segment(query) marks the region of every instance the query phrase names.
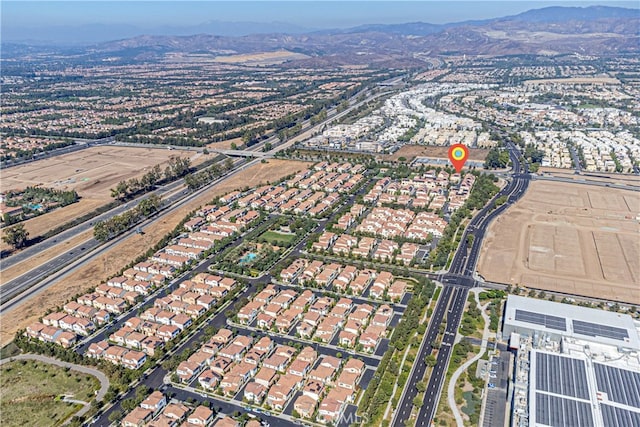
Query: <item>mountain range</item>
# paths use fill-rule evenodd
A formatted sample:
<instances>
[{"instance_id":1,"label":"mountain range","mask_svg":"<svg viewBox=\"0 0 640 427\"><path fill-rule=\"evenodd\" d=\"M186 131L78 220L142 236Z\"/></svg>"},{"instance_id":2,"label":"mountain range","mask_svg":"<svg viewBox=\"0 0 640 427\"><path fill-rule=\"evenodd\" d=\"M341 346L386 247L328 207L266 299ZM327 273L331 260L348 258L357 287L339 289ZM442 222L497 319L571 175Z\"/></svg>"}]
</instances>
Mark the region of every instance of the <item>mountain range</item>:
<instances>
[{"instance_id":1,"label":"mountain range","mask_svg":"<svg viewBox=\"0 0 640 427\"><path fill-rule=\"evenodd\" d=\"M300 54L293 57L288 66L331 66L353 64L405 67L424 65L423 58L438 55L512 55L523 54L550 55L578 53L588 55L637 55L640 50L640 9L634 9L600 6L585 7L550 7L532 10L516 15L493 19L445 24L433 24L420 22L386 25L364 25L348 29L309 31L297 26L281 23L253 25L253 34L246 34L244 28L253 24L208 23L194 28L199 34L177 35L173 34L187 32L186 28L178 29L174 28L172 35L143 35L63 50L75 56L97 61L109 58L113 61L124 60L152 61L161 59L171 53L224 55L279 51L283 50ZM27 50L26 44L3 43L3 54L11 56L34 51L33 43ZM212 34L206 29L213 25L236 34L226 35Z\"/></svg>"}]
</instances>

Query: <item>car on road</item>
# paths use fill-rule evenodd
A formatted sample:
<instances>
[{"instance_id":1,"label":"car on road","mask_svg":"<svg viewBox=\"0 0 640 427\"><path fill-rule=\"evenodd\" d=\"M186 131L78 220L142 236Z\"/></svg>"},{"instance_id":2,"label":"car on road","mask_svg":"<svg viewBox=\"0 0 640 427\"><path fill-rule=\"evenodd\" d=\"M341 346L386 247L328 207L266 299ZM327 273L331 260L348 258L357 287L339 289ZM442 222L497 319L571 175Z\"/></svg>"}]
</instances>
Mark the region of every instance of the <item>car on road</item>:
<instances>
[{"instance_id":1,"label":"car on road","mask_svg":"<svg viewBox=\"0 0 640 427\"><path fill-rule=\"evenodd\" d=\"M488 388L492 389L495 388L495 384L491 383L489 383L488 386Z\"/></svg>"}]
</instances>

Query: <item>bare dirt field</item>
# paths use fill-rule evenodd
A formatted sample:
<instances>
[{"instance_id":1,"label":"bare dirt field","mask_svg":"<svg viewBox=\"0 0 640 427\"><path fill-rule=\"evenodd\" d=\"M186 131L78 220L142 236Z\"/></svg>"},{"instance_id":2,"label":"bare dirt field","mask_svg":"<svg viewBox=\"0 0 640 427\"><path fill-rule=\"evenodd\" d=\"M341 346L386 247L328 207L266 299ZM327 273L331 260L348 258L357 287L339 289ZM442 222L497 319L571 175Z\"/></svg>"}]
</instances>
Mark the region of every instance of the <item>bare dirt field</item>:
<instances>
[{"instance_id":1,"label":"bare dirt field","mask_svg":"<svg viewBox=\"0 0 640 427\"><path fill-rule=\"evenodd\" d=\"M108 146L104 147L95 147L3 170L0 191L4 192L11 189L17 189L40 184L45 187L63 190L75 189L81 197L80 201L23 222L30 237L41 235L55 227L79 217L111 201L110 190L120 181L143 175L148 167L161 164L163 170L170 156L189 157L194 166L217 155L215 154L205 155L191 151L128 147ZM9 246L0 240L0 250L8 250Z\"/></svg>"},{"instance_id":2,"label":"bare dirt field","mask_svg":"<svg viewBox=\"0 0 640 427\"><path fill-rule=\"evenodd\" d=\"M524 198L512 206L489 227L478 265L478 271L486 280L566 293L631 303L640 305L640 225L637 219L640 214L640 194L634 191L567 183L533 181Z\"/></svg>"},{"instance_id":3,"label":"bare dirt field","mask_svg":"<svg viewBox=\"0 0 640 427\"><path fill-rule=\"evenodd\" d=\"M278 50L280 51L266 52L262 52L246 54L242 54L223 56L218 56L214 59L217 62L233 64L256 65L266 65L279 64L286 61L309 58L308 56L303 54L292 52L285 50Z\"/></svg>"},{"instance_id":4,"label":"bare dirt field","mask_svg":"<svg viewBox=\"0 0 640 427\"><path fill-rule=\"evenodd\" d=\"M19 189L28 186L40 185L61 190L76 190L81 197L100 199L107 201L111 200L110 191L119 181L129 179L144 174L148 168L160 163L164 171L165 164L171 156L190 157L193 166L215 155L204 155L194 151L112 146L99 146L14 167L4 170L0 189L3 193L11 189Z\"/></svg>"},{"instance_id":5,"label":"bare dirt field","mask_svg":"<svg viewBox=\"0 0 640 427\"><path fill-rule=\"evenodd\" d=\"M106 253L79 268L54 285L10 312L3 314L0 326L0 346L4 346L12 340L16 331L35 321L44 314L47 309L61 306L74 295L100 283L105 280L152 246L176 226L187 213L209 202L215 197L248 185L252 186L275 181L285 176L310 167L310 163L306 162L270 159L267 163L259 163L239 173L182 207L169 218L165 218L145 228L145 235L134 235L122 241Z\"/></svg>"},{"instance_id":6,"label":"bare dirt field","mask_svg":"<svg viewBox=\"0 0 640 427\"><path fill-rule=\"evenodd\" d=\"M425 157L448 158L448 154L449 146L435 146L413 145L405 145L394 153L390 155L381 156L383 160L397 160L401 157L406 158L408 163L416 157ZM469 159L483 161L485 158L489 150L485 149L469 148Z\"/></svg>"}]
</instances>

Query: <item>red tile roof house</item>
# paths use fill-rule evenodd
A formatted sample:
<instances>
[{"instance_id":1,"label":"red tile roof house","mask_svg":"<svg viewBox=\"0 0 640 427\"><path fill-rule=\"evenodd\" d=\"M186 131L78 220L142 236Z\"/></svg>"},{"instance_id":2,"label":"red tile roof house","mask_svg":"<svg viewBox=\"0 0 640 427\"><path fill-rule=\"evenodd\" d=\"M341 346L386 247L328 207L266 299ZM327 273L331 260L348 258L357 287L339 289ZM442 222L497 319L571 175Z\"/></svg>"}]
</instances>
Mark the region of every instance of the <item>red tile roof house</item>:
<instances>
[{"instance_id":1,"label":"red tile roof house","mask_svg":"<svg viewBox=\"0 0 640 427\"><path fill-rule=\"evenodd\" d=\"M274 369L263 366L254 377L254 381L268 388L270 387L278 380L279 376L276 370Z\"/></svg>"},{"instance_id":2,"label":"red tile roof house","mask_svg":"<svg viewBox=\"0 0 640 427\"><path fill-rule=\"evenodd\" d=\"M57 335L55 339L55 343L65 348L69 348L73 345L74 345L77 339L76 334L72 332L67 331L63 331L63 332Z\"/></svg>"},{"instance_id":3,"label":"red tile roof house","mask_svg":"<svg viewBox=\"0 0 640 427\"><path fill-rule=\"evenodd\" d=\"M349 331L344 331L344 330L339 332L339 344L345 346L352 348L355 347L355 346L358 336L357 334Z\"/></svg>"},{"instance_id":4,"label":"red tile roof house","mask_svg":"<svg viewBox=\"0 0 640 427\"><path fill-rule=\"evenodd\" d=\"M282 411L291 397L294 395L296 390L300 385L301 380L295 376L283 376L276 384L271 387L267 395L267 404L276 410Z\"/></svg>"},{"instance_id":5,"label":"red tile roof house","mask_svg":"<svg viewBox=\"0 0 640 427\"><path fill-rule=\"evenodd\" d=\"M312 379L308 379L305 384L302 391L303 395L310 397L316 401L318 401L325 389L324 382Z\"/></svg>"},{"instance_id":6,"label":"red tile roof house","mask_svg":"<svg viewBox=\"0 0 640 427\"><path fill-rule=\"evenodd\" d=\"M180 381L184 383L188 383L197 375L201 372L204 366L196 363L187 361L183 361L177 366L176 373L180 379Z\"/></svg>"},{"instance_id":7,"label":"red tile roof house","mask_svg":"<svg viewBox=\"0 0 640 427\"><path fill-rule=\"evenodd\" d=\"M336 386L355 391L358 379L360 375L343 370L336 381Z\"/></svg>"},{"instance_id":8,"label":"red tile roof house","mask_svg":"<svg viewBox=\"0 0 640 427\"><path fill-rule=\"evenodd\" d=\"M121 425L124 427L141 427L145 425L149 421L150 421L153 415L153 411L139 407L136 407L128 414L124 418Z\"/></svg>"},{"instance_id":9,"label":"red tile roof house","mask_svg":"<svg viewBox=\"0 0 640 427\"><path fill-rule=\"evenodd\" d=\"M156 332L157 336L167 342L174 338L180 333L180 329L176 326L172 325L164 325L160 327L159 327Z\"/></svg>"},{"instance_id":10,"label":"red tile roof house","mask_svg":"<svg viewBox=\"0 0 640 427\"><path fill-rule=\"evenodd\" d=\"M180 403L169 403L162 412L163 415L169 418L180 421L185 418L190 411L188 407Z\"/></svg>"},{"instance_id":11,"label":"red tile roof house","mask_svg":"<svg viewBox=\"0 0 640 427\"><path fill-rule=\"evenodd\" d=\"M334 422L339 419L345 407L344 403L341 403L334 399L325 398L322 401L318 410L318 421L326 423L330 423Z\"/></svg>"},{"instance_id":12,"label":"red tile roof house","mask_svg":"<svg viewBox=\"0 0 640 427\"><path fill-rule=\"evenodd\" d=\"M297 359L292 362L287 371L287 375L294 375L303 378L308 374L313 364L307 361Z\"/></svg>"},{"instance_id":13,"label":"red tile roof house","mask_svg":"<svg viewBox=\"0 0 640 427\"><path fill-rule=\"evenodd\" d=\"M148 396L143 401L140 405L141 408L151 410L156 414L161 410L167 405L167 401L165 396L161 392L156 390Z\"/></svg>"},{"instance_id":14,"label":"red tile roof house","mask_svg":"<svg viewBox=\"0 0 640 427\"><path fill-rule=\"evenodd\" d=\"M246 336L237 336L232 342L225 347L219 351L219 355L233 360L238 362L241 361L244 355L250 348L253 342L253 338Z\"/></svg>"},{"instance_id":15,"label":"red tile roof house","mask_svg":"<svg viewBox=\"0 0 640 427\"><path fill-rule=\"evenodd\" d=\"M273 315L268 314L263 312L262 312L257 315L257 319L256 326L259 328L266 330L270 330L275 323L276 317Z\"/></svg>"},{"instance_id":16,"label":"red tile roof house","mask_svg":"<svg viewBox=\"0 0 640 427\"><path fill-rule=\"evenodd\" d=\"M25 334L27 336L36 339L40 337L40 332L47 327L44 324L39 322L36 322L32 324L28 326L27 326Z\"/></svg>"},{"instance_id":17,"label":"red tile roof house","mask_svg":"<svg viewBox=\"0 0 640 427\"><path fill-rule=\"evenodd\" d=\"M188 416L187 421L187 425L202 426L208 426L212 423L215 418L213 411L208 408L204 406L198 406L193 412L193 413Z\"/></svg>"},{"instance_id":18,"label":"red tile roof house","mask_svg":"<svg viewBox=\"0 0 640 427\"><path fill-rule=\"evenodd\" d=\"M124 345L125 343L126 338L130 333L135 332L130 328L126 326L124 326L109 336L109 340L117 344Z\"/></svg>"},{"instance_id":19,"label":"red tile roof house","mask_svg":"<svg viewBox=\"0 0 640 427\"><path fill-rule=\"evenodd\" d=\"M260 404L264 399L267 393L267 387L260 383L253 381L247 384L244 391L244 398L253 403Z\"/></svg>"},{"instance_id":20,"label":"red tile roof house","mask_svg":"<svg viewBox=\"0 0 640 427\"><path fill-rule=\"evenodd\" d=\"M302 322L296 326L296 332L299 337L303 338L308 339L312 337L315 329L315 327L308 323Z\"/></svg>"},{"instance_id":21,"label":"red tile roof house","mask_svg":"<svg viewBox=\"0 0 640 427\"><path fill-rule=\"evenodd\" d=\"M142 347L142 342L146 337L147 336L143 334L138 332L133 332L129 334L128 334L125 339L125 346L135 349L141 349Z\"/></svg>"},{"instance_id":22,"label":"red tile roof house","mask_svg":"<svg viewBox=\"0 0 640 427\"><path fill-rule=\"evenodd\" d=\"M59 327L59 321L64 318L67 317L67 314L63 312L55 312L48 315L47 315L42 318L42 323L45 325L50 326Z\"/></svg>"},{"instance_id":23,"label":"red tile roof house","mask_svg":"<svg viewBox=\"0 0 640 427\"><path fill-rule=\"evenodd\" d=\"M335 317L327 317L322 320L320 324L317 328L314 337L318 339L322 342L329 342L331 338L339 327L342 325L342 319Z\"/></svg>"},{"instance_id":24,"label":"red tile roof house","mask_svg":"<svg viewBox=\"0 0 640 427\"><path fill-rule=\"evenodd\" d=\"M121 364L125 367L131 369L139 369L146 362L147 358L146 354L139 351L131 350L122 356Z\"/></svg>"},{"instance_id":25,"label":"red tile roof house","mask_svg":"<svg viewBox=\"0 0 640 427\"><path fill-rule=\"evenodd\" d=\"M294 410L303 418L311 418L314 412L317 405L317 400L315 400L311 397L303 394L297 398L294 404Z\"/></svg>"},{"instance_id":26,"label":"red tile roof house","mask_svg":"<svg viewBox=\"0 0 640 427\"><path fill-rule=\"evenodd\" d=\"M183 330L189 327L193 322L191 317L185 314L176 314L171 320L171 324Z\"/></svg>"},{"instance_id":27,"label":"red tile roof house","mask_svg":"<svg viewBox=\"0 0 640 427\"><path fill-rule=\"evenodd\" d=\"M261 308L263 303L255 300L248 303L238 311L237 317L240 324L249 324L253 322L258 314Z\"/></svg>"},{"instance_id":28,"label":"red tile roof house","mask_svg":"<svg viewBox=\"0 0 640 427\"><path fill-rule=\"evenodd\" d=\"M141 344L141 350L150 356L154 356L156 351L164 346L164 341L156 336L151 336L144 339Z\"/></svg>"},{"instance_id":29,"label":"red tile roof house","mask_svg":"<svg viewBox=\"0 0 640 427\"><path fill-rule=\"evenodd\" d=\"M103 357L105 351L109 348L109 344L105 341L98 341L100 342L90 344L90 345L85 355L92 358L99 358Z\"/></svg>"},{"instance_id":30,"label":"red tile roof house","mask_svg":"<svg viewBox=\"0 0 640 427\"><path fill-rule=\"evenodd\" d=\"M311 371L308 376L309 380L314 380L322 383L325 385L332 385L332 378L336 371L333 367L324 366L320 365Z\"/></svg>"},{"instance_id":31,"label":"red tile roof house","mask_svg":"<svg viewBox=\"0 0 640 427\"><path fill-rule=\"evenodd\" d=\"M302 314L302 311L298 309L288 309L281 315L277 318L275 324L278 329L279 333L287 333L291 329L293 325L299 318Z\"/></svg>"},{"instance_id":32,"label":"red tile roof house","mask_svg":"<svg viewBox=\"0 0 640 427\"><path fill-rule=\"evenodd\" d=\"M279 372L285 372L286 368L289 363L290 359L282 355L274 354L269 357L263 362L263 367L269 368Z\"/></svg>"},{"instance_id":33,"label":"red tile roof house","mask_svg":"<svg viewBox=\"0 0 640 427\"><path fill-rule=\"evenodd\" d=\"M53 326L45 326L40 332L39 338L41 341L50 342L54 342L55 340L63 331L62 329L59 329Z\"/></svg>"},{"instance_id":34,"label":"red tile roof house","mask_svg":"<svg viewBox=\"0 0 640 427\"><path fill-rule=\"evenodd\" d=\"M203 389L211 391L215 390L220 382L221 376L210 369L205 369L198 377L198 382Z\"/></svg>"},{"instance_id":35,"label":"red tile roof house","mask_svg":"<svg viewBox=\"0 0 640 427\"><path fill-rule=\"evenodd\" d=\"M284 310L282 306L276 304L270 303L265 306L262 306L262 311L266 314L275 318L276 317Z\"/></svg>"}]
</instances>

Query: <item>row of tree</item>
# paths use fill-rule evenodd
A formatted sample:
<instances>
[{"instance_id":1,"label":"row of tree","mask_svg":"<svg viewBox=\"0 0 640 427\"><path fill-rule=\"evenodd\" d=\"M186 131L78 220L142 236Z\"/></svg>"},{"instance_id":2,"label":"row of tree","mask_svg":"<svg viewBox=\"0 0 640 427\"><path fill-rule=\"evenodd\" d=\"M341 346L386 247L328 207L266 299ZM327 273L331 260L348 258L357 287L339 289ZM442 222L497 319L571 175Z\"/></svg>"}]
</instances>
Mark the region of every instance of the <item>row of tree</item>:
<instances>
[{"instance_id":1,"label":"row of tree","mask_svg":"<svg viewBox=\"0 0 640 427\"><path fill-rule=\"evenodd\" d=\"M189 189L193 190L204 186L222 175L226 172L232 170L234 166L233 162L231 158L227 158L222 166L216 163L199 172L190 174L185 177L185 183Z\"/></svg>"},{"instance_id":2,"label":"row of tree","mask_svg":"<svg viewBox=\"0 0 640 427\"><path fill-rule=\"evenodd\" d=\"M135 177L125 181L123 180L118 183L115 188L111 188L111 197L120 200L124 200L136 194L149 191L162 182L169 182L175 179L183 176L187 174L191 171L191 162L189 158L185 157L171 156L166 167L163 172L160 165L156 165L139 179Z\"/></svg>"},{"instance_id":3,"label":"row of tree","mask_svg":"<svg viewBox=\"0 0 640 427\"><path fill-rule=\"evenodd\" d=\"M103 242L109 240L131 228L137 224L143 219L158 211L161 205L161 198L154 194L149 197L144 199L134 208L104 221L97 222L94 227L94 237L99 241Z\"/></svg>"},{"instance_id":4,"label":"row of tree","mask_svg":"<svg viewBox=\"0 0 640 427\"><path fill-rule=\"evenodd\" d=\"M384 355L378 367L376 374L371 380L361 399L359 406L359 411L365 421L364 425L371 426L381 425L386 406L393 396L394 385L403 374L406 382L406 377L399 357L411 340L417 330L426 331L425 325L419 325L424 308L428 303L433 294L435 286L432 282L423 277L417 277L418 282L414 286L414 292L398 325L394 330L390 340L389 350Z\"/></svg>"}]
</instances>

